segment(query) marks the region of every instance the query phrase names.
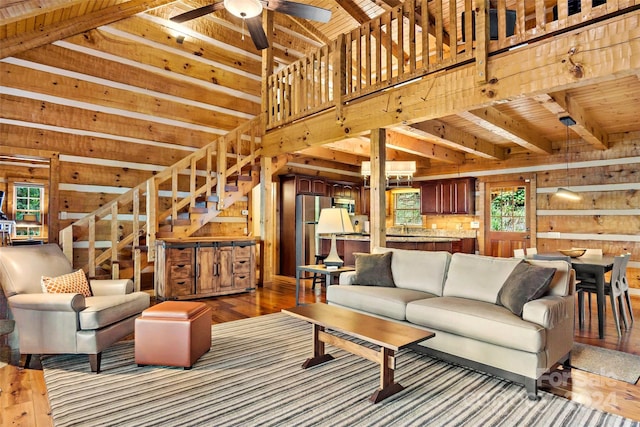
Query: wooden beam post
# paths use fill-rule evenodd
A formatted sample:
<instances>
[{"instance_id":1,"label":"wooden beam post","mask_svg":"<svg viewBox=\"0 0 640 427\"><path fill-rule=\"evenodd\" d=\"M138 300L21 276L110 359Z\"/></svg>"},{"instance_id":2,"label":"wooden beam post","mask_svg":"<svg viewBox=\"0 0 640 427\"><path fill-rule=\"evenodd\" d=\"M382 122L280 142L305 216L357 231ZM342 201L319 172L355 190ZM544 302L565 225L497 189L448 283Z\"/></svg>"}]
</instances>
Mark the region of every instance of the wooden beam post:
<instances>
[{"instance_id":1,"label":"wooden beam post","mask_svg":"<svg viewBox=\"0 0 640 427\"><path fill-rule=\"evenodd\" d=\"M272 180L273 166L271 157L261 157L260 182L260 192L261 196L260 205L260 235L262 243L260 254L260 284L263 285L272 281L275 273L275 246L276 239L274 203L273 184Z\"/></svg>"},{"instance_id":2,"label":"wooden beam post","mask_svg":"<svg viewBox=\"0 0 640 427\"><path fill-rule=\"evenodd\" d=\"M343 34L340 34L334 44L333 73L333 102L336 107L336 121L339 122L343 121L342 112L342 98L346 92L346 53L345 38Z\"/></svg>"},{"instance_id":3,"label":"wooden beam post","mask_svg":"<svg viewBox=\"0 0 640 427\"><path fill-rule=\"evenodd\" d=\"M59 219L59 194L60 172L60 168L59 153L57 152L50 157L49 166L49 201L48 212L49 216L48 225L48 243L58 243L58 236L60 228Z\"/></svg>"},{"instance_id":4,"label":"wooden beam post","mask_svg":"<svg viewBox=\"0 0 640 427\"><path fill-rule=\"evenodd\" d=\"M490 35L488 13L489 15L489 0L480 0L477 2L476 25L476 78L476 82L483 83L487 81L487 71L489 35Z\"/></svg>"},{"instance_id":5,"label":"wooden beam post","mask_svg":"<svg viewBox=\"0 0 640 427\"><path fill-rule=\"evenodd\" d=\"M370 191L370 200L371 206L370 213L370 250L377 246L386 246L386 202L385 198L386 182L385 172L386 152L386 130L382 128L378 128L371 131L371 151L370 158L371 162Z\"/></svg>"}]
</instances>

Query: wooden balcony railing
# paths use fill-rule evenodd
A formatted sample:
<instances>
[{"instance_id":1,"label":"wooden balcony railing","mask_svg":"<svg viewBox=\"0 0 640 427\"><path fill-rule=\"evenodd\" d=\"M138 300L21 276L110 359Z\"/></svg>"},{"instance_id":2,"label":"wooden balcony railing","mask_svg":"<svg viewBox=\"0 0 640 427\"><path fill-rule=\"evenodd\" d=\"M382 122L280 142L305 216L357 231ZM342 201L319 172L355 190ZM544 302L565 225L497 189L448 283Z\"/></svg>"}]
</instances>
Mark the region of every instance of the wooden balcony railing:
<instances>
[{"instance_id":1,"label":"wooden balcony railing","mask_svg":"<svg viewBox=\"0 0 640 427\"><path fill-rule=\"evenodd\" d=\"M437 71L474 62L479 69L478 78L483 79L482 67L486 67L487 57L511 47L534 41L560 31L588 24L596 19L635 6L635 0L534 0L530 1L500 0L407 0L399 6L347 33L308 56L283 68L267 79L267 129L271 129L334 107L339 108L347 102L416 79Z\"/></svg>"},{"instance_id":2,"label":"wooden balcony railing","mask_svg":"<svg viewBox=\"0 0 640 427\"><path fill-rule=\"evenodd\" d=\"M60 231L60 243L65 254L72 264L83 268L93 278L99 271L108 268L109 276L115 279L121 277L121 270L129 269L137 289L139 289L142 258L141 251L146 248L147 254L146 261L154 261L156 233L163 222L173 226L177 223L179 214L195 206L197 199L217 195L217 212L211 212L214 216L240 198L235 191L227 191L227 179L245 173L253 174L252 167L260 156L260 140L264 127L261 118L257 117L191 154L144 182L116 198L97 210ZM204 224L196 224L192 227L186 226L180 229L187 234L196 230Z\"/></svg>"}]
</instances>

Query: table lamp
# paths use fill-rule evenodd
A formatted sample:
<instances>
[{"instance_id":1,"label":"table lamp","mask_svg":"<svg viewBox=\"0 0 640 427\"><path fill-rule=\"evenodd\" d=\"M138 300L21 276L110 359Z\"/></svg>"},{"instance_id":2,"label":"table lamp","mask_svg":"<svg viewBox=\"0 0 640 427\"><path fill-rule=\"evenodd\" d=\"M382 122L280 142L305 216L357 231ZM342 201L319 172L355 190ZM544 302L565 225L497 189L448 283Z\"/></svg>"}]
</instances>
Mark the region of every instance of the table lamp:
<instances>
[{"instance_id":1,"label":"table lamp","mask_svg":"<svg viewBox=\"0 0 640 427\"><path fill-rule=\"evenodd\" d=\"M321 210L316 230L317 234L331 234L331 247L329 255L323 261L326 267L341 267L344 263L337 253L336 244L336 233L353 233L354 231L349 215L346 209L340 208L326 208Z\"/></svg>"}]
</instances>

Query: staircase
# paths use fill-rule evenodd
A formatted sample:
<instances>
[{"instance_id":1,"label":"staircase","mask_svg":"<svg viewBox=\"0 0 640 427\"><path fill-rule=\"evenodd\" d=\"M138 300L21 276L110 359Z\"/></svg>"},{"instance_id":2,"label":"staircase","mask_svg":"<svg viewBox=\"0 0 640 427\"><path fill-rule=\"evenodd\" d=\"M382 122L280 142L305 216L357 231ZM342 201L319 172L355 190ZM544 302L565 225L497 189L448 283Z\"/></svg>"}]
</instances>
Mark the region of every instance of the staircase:
<instances>
[{"instance_id":1,"label":"staircase","mask_svg":"<svg viewBox=\"0 0 640 427\"><path fill-rule=\"evenodd\" d=\"M81 219L60 231L60 244L66 256L74 266L81 266L91 278L132 278L136 290L140 289L142 271L149 271L155 258L155 238L178 238L191 236L215 217L241 199L259 182L259 171L260 141L264 127L261 117L257 117L186 157Z\"/></svg>"}]
</instances>

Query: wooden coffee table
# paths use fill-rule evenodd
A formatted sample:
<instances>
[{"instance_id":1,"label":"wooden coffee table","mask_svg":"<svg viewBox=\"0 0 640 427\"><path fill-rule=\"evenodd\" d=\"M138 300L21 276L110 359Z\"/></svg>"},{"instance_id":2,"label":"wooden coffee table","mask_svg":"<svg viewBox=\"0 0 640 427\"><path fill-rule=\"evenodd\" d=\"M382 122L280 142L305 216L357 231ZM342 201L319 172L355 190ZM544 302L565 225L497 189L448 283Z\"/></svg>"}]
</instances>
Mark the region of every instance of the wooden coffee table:
<instances>
[{"instance_id":1,"label":"wooden coffee table","mask_svg":"<svg viewBox=\"0 0 640 427\"><path fill-rule=\"evenodd\" d=\"M371 395L370 399L374 404L404 389L399 383L394 382L395 358L395 352L416 343L426 340L435 336L433 332L367 315L346 309L321 303L282 309L282 312L309 322L313 324L313 357L306 360L302 366L304 369L332 360L333 356L325 353L325 343L329 344L377 363L380 365L380 388ZM343 333L379 346L379 351L361 345L333 334L329 330Z\"/></svg>"}]
</instances>

